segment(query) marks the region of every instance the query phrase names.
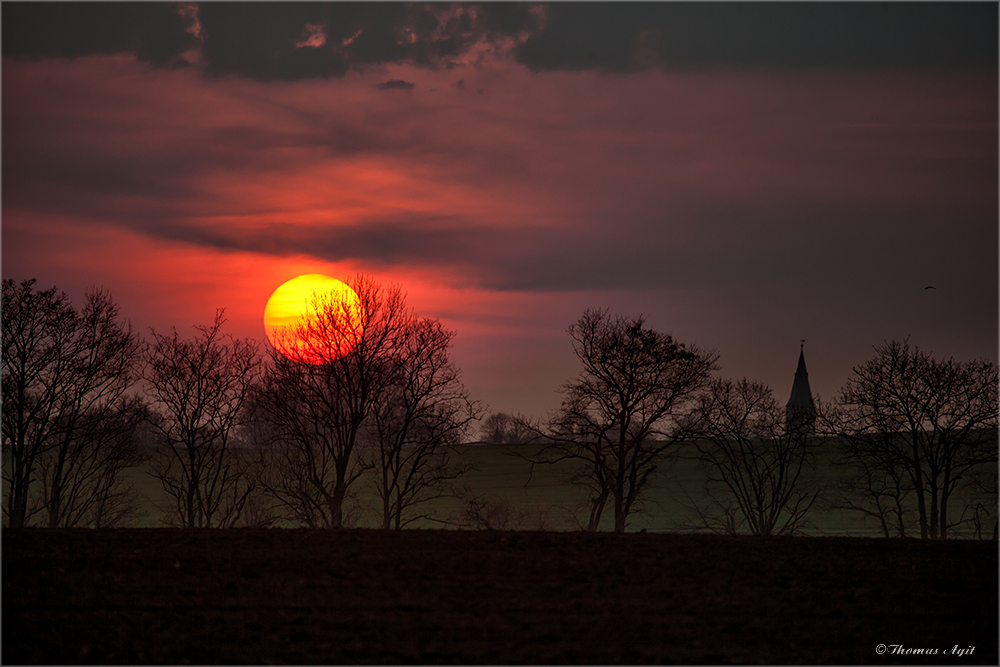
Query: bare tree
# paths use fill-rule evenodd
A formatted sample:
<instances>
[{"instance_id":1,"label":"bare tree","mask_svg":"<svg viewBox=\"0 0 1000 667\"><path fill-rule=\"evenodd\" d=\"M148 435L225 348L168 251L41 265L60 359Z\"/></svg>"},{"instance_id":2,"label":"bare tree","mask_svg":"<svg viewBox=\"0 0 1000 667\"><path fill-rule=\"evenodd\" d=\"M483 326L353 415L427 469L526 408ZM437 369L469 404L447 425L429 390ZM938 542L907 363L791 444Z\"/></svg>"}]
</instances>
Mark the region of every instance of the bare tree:
<instances>
[{"instance_id":1,"label":"bare tree","mask_svg":"<svg viewBox=\"0 0 1000 667\"><path fill-rule=\"evenodd\" d=\"M588 529L597 531L606 503L612 502L615 532L625 532L630 514L640 501L660 455L686 438L685 417L716 366L718 354L676 342L671 336L648 328L643 317L631 318L610 315L605 311L589 310L568 329L576 355L584 367L579 377L562 388L565 397L561 408L550 421L547 435L552 441L533 461L545 463L572 460L579 464L576 480L589 488L590 515Z\"/></svg>"},{"instance_id":2,"label":"bare tree","mask_svg":"<svg viewBox=\"0 0 1000 667\"><path fill-rule=\"evenodd\" d=\"M382 505L382 524L385 529L400 529L419 519L433 517L413 514L412 509L431 500L453 494L450 483L471 467L453 462L452 447L462 441L469 424L479 415L479 405L471 401L460 381L459 369L449 361L448 352L454 332L446 331L437 320L412 318L401 330L402 339L396 350L396 364L393 381L373 409L370 432L374 441L368 451L371 458L371 476Z\"/></svg>"},{"instance_id":3,"label":"bare tree","mask_svg":"<svg viewBox=\"0 0 1000 667\"><path fill-rule=\"evenodd\" d=\"M366 463L357 453L373 413L393 384L397 358L409 317L405 309L405 300L398 286L384 287L362 274L349 283L359 299L353 304L326 294L315 294L310 301L308 318L270 356L271 362L255 406L259 419L266 423L269 463L263 468L262 485L293 521L311 527L341 528L345 522L345 500L352 485L365 473Z\"/></svg>"},{"instance_id":4,"label":"bare tree","mask_svg":"<svg viewBox=\"0 0 1000 667\"><path fill-rule=\"evenodd\" d=\"M839 472L830 490L829 499L832 507L853 512L875 523L883 537L907 537L917 525L912 499L912 488L907 468L902 460L894 454L895 448L883 446L892 443L891 439L839 438L833 464ZM819 412L826 433L835 434L844 418L840 405L834 402L822 407Z\"/></svg>"},{"instance_id":5,"label":"bare tree","mask_svg":"<svg viewBox=\"0 0 1000 667\"><path fill-rule=\"evenodd\" d=\"M56 444L58 436L58 416L67 390L76 314L65 293L58 293L56 288L34 292L34 280L27 280L18 285L10 278L3 281L3 349L2 410L4 465L3 477L6 488L4 514L8 525L15 528L27 525L30 519L29 496L35 477L38 457Z\"/></svg>"},{"instance_id":6,"label":"bare tree","mask_svg":"<svg viewBox=\"0 0 1000 667\"><path fill-rule=\"evenodd\" d=\"M738 381L715 379L700 400L696 413L698 457L706 472L707 497L711 498L722 511L720 516L703 511L702 516L713 527L722 527L722 532L748 532L754 535L788 534L797 532L805 523L807 514L820 493L815 480L808 477L814 458L812 451L815 440L806 428L787 427L784 411L767 385L743 379Z\"/></svg>"},{"instance_id":7,"label":"bare tree","mask_svg":"<svg viewBox=\"0 0 1000 667\"><path fill-rule=\"evenodd\" d=\"M116 527L124 525L144 515L141 496L135 486L125 481L125 469L139 465L144 459L134 437L142 416L140 399L133 398L113 411L100 409L76 418L74 429L77 433L72 437L61 438L57 445L39 458L38 473L43 523L49 527Z\"/></svg>"},{"instance_id":8,"label":"bare tree","mask_svg":"<svg viewBox=\"0 0 1000 667\"><path fill-rule=\"evenodd\" d=\"M193 339L182 339L176 331L170 336L153 333L154 342L148 352L145 373L147 393L160 417L148 422L163 443L151 464L152 474L161 484L170 501L165 521L185 527L227 527L237 524L253 487L247 452L235 450L232 446L238 429L247 419L245 404L259 373L260 363L257 344L249 339L237 340L220 332L226 320L220 308L212 325L195 327L197 334Z\"/></svg>"},{"instance_id":9,"label":"bare tree","mask_svg":"<svg viewBox=\"0 0 1000 667\"><path fill-rule=\"evenodd\" d=\"M529 425L527 419L519 414L512 415L502 412L492 414L484 420L480 428L480 437L483 442L494 444L504 444L517 445L524 444L536 437L536 430Z\"/></svg>"},{"instance_id":10,"label":"bare tree","mask_svg":"<svg viewBox=\"0 0 1000 667\"><path fill-rule=\"evenodd\" d=\"M965 520L972 524L975 539L991 539L996 541L1000 532L1000 520L998 520L998 488L1000 481L995 466L986 466L972 472L968 477L968 482L965 489L967 498L963 516L969 515Z\"/></svg>"},{"instance_id":11,"label":"bare tree","mask_svg":"<svg viewBox=\"0 0 1000 667\"><path fill-rule=\"evenodd\" d=\"M950 358L940 361L904 341L891 341L875 349L875 356L856 368L838 396L835 428L845 444L845 457L857 467L873 470L879 480L889 480L893 494L914 496L921 538L945 539L952 524L948 519L949 501L961 479L979 466L997 462L998 377L996 364L985 360L960 362ZM869 491L870 502L877 502L871 495L880 491Z\"/></svg>"},{"instance_id":12,"label":"bare tree","mask_svg":"<svg viewBox=\"0 0 1000 667\"><path fill-rule=\"evenodd\" d=\"M3 423L4 477L7 493L3 510L9 527L26 526L34 514L45 511L47 526L81 525L89 515L114 513L110 505L131 496L122 486L120 472L129 461L128 448L121 446L123 435L134 422L122 416L130 414L136 401L128 393L137 380L137 365L142 343L129 324L120 320L118 308L107 293L99 290L88 292L83 310L77 314L65 294L53 289L35 292L33 279L18 284L9 279L3 281ZM32 499L39 479L42 496Z\"/></svg>"},{"instance_id":13,"label":"bare tree","mask_svg":"<svg viewBox=\"0 0 1000 667\"><path fill-rule=\"evenodd\" d=\"M466 497L464 507L459 518L462 525L478 530L526 530L545 531L550 529L546 513L540 508L528 508L517 506L498 496L480 495L469 492Z\"/></svg>"}]
</instances>

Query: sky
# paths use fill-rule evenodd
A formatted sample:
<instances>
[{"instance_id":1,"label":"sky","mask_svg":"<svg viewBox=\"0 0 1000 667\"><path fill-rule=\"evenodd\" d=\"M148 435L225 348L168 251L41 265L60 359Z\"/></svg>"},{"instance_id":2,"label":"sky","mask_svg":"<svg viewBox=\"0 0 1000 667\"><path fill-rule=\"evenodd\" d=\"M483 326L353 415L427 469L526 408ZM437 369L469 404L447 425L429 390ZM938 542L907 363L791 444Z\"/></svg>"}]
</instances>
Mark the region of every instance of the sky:
<instances>
[{"instance_id":1,"label":"sky","mask_svg":"<svg viewBox=\"0 0 1000 667\"><path fill-rule=\"evenodd\" d=\"M264 340L263 307L277 285L304 273L322 273L344 280L359 272L402 287L415 311L456 331L452 355L472 396L494 410L542 417L560 405L559 387L581 371L566 330L589 307L646 319L649 326L720 355L721 377L762 380L783 403L790 393L802 339L813 393L831 399L877 344L902 337L940 357L998 359L998 7L996 3L602 3L409 5L393 3L2 3L2 276L61 288L79 305L88 289L105 287L138 330L191 333L224 306L231 334Z\"/></svg>"}]
</instances>

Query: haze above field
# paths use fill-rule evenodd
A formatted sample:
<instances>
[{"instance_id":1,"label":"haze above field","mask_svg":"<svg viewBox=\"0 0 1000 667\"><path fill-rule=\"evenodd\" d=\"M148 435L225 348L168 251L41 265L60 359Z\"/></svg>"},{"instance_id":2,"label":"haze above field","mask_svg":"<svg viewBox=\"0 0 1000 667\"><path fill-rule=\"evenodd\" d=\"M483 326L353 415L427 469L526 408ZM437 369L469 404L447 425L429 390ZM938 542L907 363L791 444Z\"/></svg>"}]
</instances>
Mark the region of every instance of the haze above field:
<instances>
[{"instance_id":1,"label":"haze above field","mask_svg":"<svg viewBox=\"0 0 1000 667\"><path fill-rule=\"evenodd\" d=\"M264 340L263 306L278 284L303 273L345 277L359 271L403 285L414 308L458 331L453 356L471 393L494 409L540 416L558 405L557 387L579 371L565 330L587 307L648 316L651 326L721 353L722 375L767 381L786 400L803 337L813 391L830 398L876 343L902 337L941 356L997 358L997 4L585 4L410 7L396 4L3 4L3 276L59 286L79 304L87 287L106 286L138 328L188 332L226 306L232 333Z\"/></svg>"}]
</instances>

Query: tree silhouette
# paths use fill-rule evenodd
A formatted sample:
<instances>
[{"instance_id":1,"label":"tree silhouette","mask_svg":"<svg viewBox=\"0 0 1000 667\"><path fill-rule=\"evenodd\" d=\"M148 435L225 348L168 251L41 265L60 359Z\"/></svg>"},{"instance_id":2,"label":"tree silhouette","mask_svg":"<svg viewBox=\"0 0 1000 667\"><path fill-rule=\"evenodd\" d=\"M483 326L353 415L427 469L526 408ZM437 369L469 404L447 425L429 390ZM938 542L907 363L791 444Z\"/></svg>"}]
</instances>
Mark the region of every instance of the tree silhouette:
<instances>
[{"instance_id":1,"label":"tree silhouette","mask_svg":"<svg viewBox=\"0 0 1000 667\"><path fill-rule=\"evenodd\" d=\"M815 439L811 437L811 423L802 423L801 427L788 426L784 411L767 385L743 379L738 381L715 379L700 400L695 413L698 457L707 473L707 495L722 511L722 520L702 512L702 516L709 526L730 533L746 531L755 535L795 533L800 529L819 494L818 484L806 478L814 458L812 452Z\"/></svg>"},{"instance_id":2,"label":"tree silhouette","mask_svg":"<svg viewBox=\"0 0 1000 667\"><path fill-rule=\"evenodd\" d=\"M191 339L182 339L176 330L170 336L153 333L154 341L148 352L144 375L148 395L158 415L148 423L163 443L158 454L151 462L152 473L160 482L170 501L165 520L187 528L202 527L229 527L237 523L254 487L246 452L234 451L233 446L238 428L247 421L246 403L260 370L257 344L249 339L237 340L220 332L226 320L220 308L212 325L195 327L197 334Z\"/></svg>"},{"instance_id":3,"label":"tree silhouette","mask_svg":"<svg viewBox=\"0 0 1000 667\"><path fill-rule=\"evenodd\" d=\"M985 360L960 362L950 358L940 361L905 341L889 342L875 348L875 355L863 364L857 366L838 396L832 426L842 440L846 459L855 470L871 471L881 486L863 485L872 504L880 502L888 479L891 496L915 496L921 538L945 540L952 525L949 519L949 502L959 482L977 467L997 462L998 376L996 364Z\"/></svg>"},{"instance_id":4,"label":"tree silhouette","mask_svg":"<svg viewBox=\"0 0 1000 667\"><path fill-rule=\"evenodd\" d=\"M67 526L100 524L123 515L119 503L128 504L134 493L121 483L121 470L135 460L131 438L138 402L128 394L135 382L142 343L129 324L120 320L118 307L107 293L100 290L88 292L83 310L77 313L66 295L55 288L35 292L33 279L17 283L11 279L3 280L3 403L2 410L5 498L4 515L9 527L26 526L36 513L43 512L47 526Z\"/></svg>"},{"instance_id":5,"label":"tree silhouette","mask_svg":"<svg viewBox=\"0 0 1000 667\"><path fill-rule=\"evenodd\" d=\"M413 318L400 330L401 340L397 346L393 381L374 407L369 431L371 443L366 449L373 481L382 505L382 527L399 529L427 515L412 514L412 509L428 501L451 494L450 482L468 470L470 465L454 463L451 448L462 441L469 424L479 415L479 405L471 401L460 381L459 370L449 361L448 352L454 333L445 330L437 320Z\"/></svg>"},{"instance_id":6,"label":"tree silhouette","mask_svg":"<svg viewBox=\"0 0 1000 667\"><path fill-rule=\"evenodd\" d=\"M502 412L492 414L483 421L480 427L480 437L482 441L492 444L502 444L519 445L530 441L536 434L536 430L527 419L518 413L512 415Z\"/></svg>"},{"instance_id":7,"label":"tree silhouette","mask_svg":"<svg viewBox=\"0 0 1000 667\"><path fill-rule=\"evenodd\" d=\"M718 354L678 343L669 335L647 328L643 317L631 318L610 315L605 311L588 310L568 329L576 355L584 367L579 377L563 386L564 402L549 424L546 435L552 440L533 461L547 464L569 459L578 463L575 481L589 487L590 516L587 529L596 531L608 501L612 505L615 532L623 532L656 467L657 457L689 436L685 421L699 392L706 386L710 372L715 369Z\"/></svg>"},{"instance_id":8,"label":"tree silhouette","mask_svg":"<svg viewBox=\"0 0 1000 667\"><path fill-rule=\"evenodd\" d=\"M309 305L309 316L292 334L301 344L280 346L287 350L302 350L287 356L275 347L271 353L269 366L254 406L267 442L268 462L263 468L261 480L266 491L295 522L312 527L341 528L345 522L344 505L350 489L372 463L357 455L374 413L394 383L398 355L409 318L399 286L383 287L367 276L359 275L349 283L358 297L358 305L340 303L323 294L315 294ZM324 363L307 363L308 359L325 359Z\"/></svg>"}]
</instances>

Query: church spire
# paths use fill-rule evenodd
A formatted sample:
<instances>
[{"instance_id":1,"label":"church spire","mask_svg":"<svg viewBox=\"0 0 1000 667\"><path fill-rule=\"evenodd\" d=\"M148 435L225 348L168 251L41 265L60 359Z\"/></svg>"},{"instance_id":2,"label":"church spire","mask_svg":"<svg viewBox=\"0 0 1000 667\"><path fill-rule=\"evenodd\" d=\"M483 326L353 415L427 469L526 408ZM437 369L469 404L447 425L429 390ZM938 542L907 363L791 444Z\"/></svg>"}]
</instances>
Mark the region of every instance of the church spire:
<instances>
[{"instance_id":1,"label":"church spire","mask_svg":"<svg viewBox=\"0 0 1000 667\"><path fill-rule=\"evenodd\" d=\"M804 355L804 339L800 344L800 354L789 401L786 405L786 429L801 429L810 434L815 432L816 411L809 384Z\"/></svg>"}]
</instances>

